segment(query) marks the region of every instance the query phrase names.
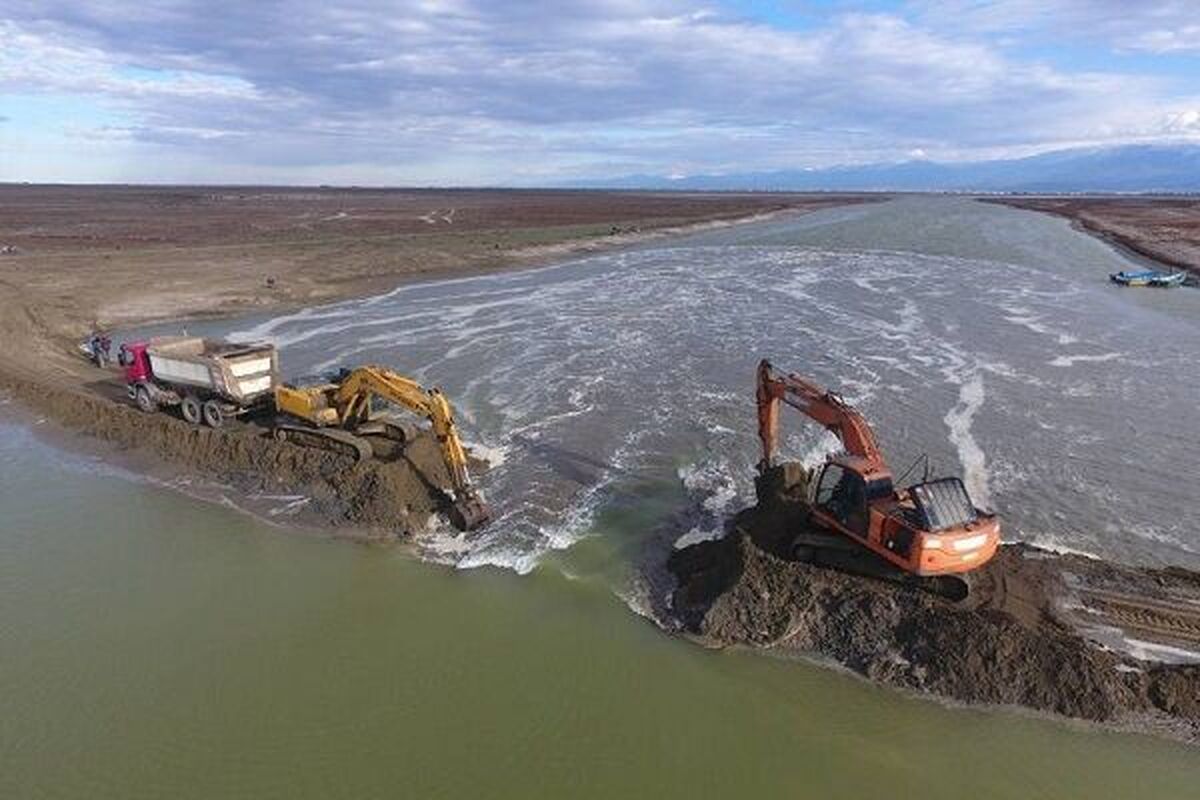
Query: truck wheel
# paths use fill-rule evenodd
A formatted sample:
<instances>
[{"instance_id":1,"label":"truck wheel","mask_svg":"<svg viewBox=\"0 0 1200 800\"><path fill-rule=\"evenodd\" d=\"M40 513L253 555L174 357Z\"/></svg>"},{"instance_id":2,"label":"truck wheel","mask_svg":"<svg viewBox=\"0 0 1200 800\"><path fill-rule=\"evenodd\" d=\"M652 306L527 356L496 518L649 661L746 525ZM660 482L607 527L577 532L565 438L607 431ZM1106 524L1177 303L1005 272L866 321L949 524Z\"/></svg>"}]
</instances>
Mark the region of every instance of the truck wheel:
<instances>
[{"instance_id":1,"label":"truck wheel","mask_svg":"<svg viewBox=\"0 0 1200 800\"><path fill-rule=\"evenodd\" d=\"M223 423L223 412L218 402L214 400L208 400L203 405L202 412L204 421L210 428L220 428Z\"/></svg>"},{"instance_id":2,"label":"truck wheel","mask_svg":"<svg viewBox=\"0 0 1200 800\"><path fill-rule=\"evenodd\" d=\"M186 395L182 400L180 404L180 409L182 417L185 421L191 424L199 424L201 421L201 408L199 400L195 397L191 395Z\"/></svg>"},{"instance_id":3,"label":"truck wheel","mask_svg":"<svg viewBox=\"0 0 1200 800\"><path fill-rule=\"evenodd\" d=\"M157 409L157 403L146 386L137 386L134 395L134 399L137 406L141 411L148 413L154 413Z\"/></svg>"}]
</instances>

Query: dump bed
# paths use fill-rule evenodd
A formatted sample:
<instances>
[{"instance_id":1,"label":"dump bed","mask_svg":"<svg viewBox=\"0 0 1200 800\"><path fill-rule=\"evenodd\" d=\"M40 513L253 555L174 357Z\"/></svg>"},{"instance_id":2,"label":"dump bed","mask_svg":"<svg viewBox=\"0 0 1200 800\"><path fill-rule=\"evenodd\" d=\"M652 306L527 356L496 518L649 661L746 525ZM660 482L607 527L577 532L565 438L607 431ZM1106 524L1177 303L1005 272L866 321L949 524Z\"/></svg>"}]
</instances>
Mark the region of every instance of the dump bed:
<instances>
[{"instance_id":1,"label":"dump bed","mask_svg":"<svg viewBox=\"0 0 1200 800\"><path fill-rule=\"evenodd\" d=\"M183 387L194 387L241 405L246 405L272 393L279 382L277 353L275 347L269 344L239 344L196 337L158 337L150 340L146 350L154 377L159 381Z\"/></svg>"}]
</instances>

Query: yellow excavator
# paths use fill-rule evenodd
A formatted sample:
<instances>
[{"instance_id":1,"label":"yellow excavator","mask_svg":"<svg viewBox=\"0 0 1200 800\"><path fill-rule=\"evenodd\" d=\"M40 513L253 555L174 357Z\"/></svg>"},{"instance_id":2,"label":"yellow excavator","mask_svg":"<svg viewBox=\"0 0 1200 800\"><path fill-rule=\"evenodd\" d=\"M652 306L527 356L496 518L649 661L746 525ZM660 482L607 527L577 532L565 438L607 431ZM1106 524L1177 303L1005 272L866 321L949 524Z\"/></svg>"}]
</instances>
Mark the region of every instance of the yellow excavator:
<instances>
[{"instance_id":1,"label":"yellow excavator","mask_svg":"<svg viewBox=\"0 0 1200 800\"><path fill-rule=\"evenodd\" d=\"M273 428L276 439L347 453L359 460L370 458L377 450L410 440L417 434L414 426L374 413L377 400L395 405L428 419L439 444L453 487L451 522L461 530L474 530L490 521L491 513L478 491L473 487L467 468L467 456L456 428L450 403L438 388L427 389L418 382L378 366L363 366L343 371L332 382L300 387L279 384L275 391L275 409L286 417ZM304 424L292 424L293 418Z\"/></svg>"}]
</instances>

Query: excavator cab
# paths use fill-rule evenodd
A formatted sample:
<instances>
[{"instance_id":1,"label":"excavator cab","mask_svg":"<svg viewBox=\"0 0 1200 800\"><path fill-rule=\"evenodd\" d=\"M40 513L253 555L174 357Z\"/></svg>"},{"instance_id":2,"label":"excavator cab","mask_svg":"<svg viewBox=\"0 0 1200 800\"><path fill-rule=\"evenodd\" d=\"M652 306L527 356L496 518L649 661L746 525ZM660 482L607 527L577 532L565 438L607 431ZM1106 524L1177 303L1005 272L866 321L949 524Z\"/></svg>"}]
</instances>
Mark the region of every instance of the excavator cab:
<instances>
[{"instance_id":1,"label":"excavator cab","mask_svg":"<svg viewBox=\"0 0 1200 800\"><path fill-rule=\"evenodd\" d=\"M849 531L860 538L864 538L868 535L869 514L866 497L866 483L860 474L842 464L831 461L824 466L816 486L816 493L812 503L816 508L830 515Z\"/></svg>"}]
</instances>

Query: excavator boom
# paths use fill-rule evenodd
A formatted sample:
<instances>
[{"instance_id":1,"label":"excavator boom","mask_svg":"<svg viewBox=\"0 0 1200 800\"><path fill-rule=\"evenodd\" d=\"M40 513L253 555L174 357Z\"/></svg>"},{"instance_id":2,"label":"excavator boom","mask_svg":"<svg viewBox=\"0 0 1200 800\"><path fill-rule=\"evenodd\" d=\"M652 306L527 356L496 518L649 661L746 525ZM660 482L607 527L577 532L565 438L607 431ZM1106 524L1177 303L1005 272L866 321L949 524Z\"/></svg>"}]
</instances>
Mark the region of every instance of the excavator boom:
<instances>
[{"instance_id":1,"label":"excavator boom","mask_svg":"<svg viewBox=\"0 0 1200 800\"><path fill-rule=\"evenodd\" d=\"M348 421L353 427L370 420L371 399L377 397L423 416L429 420L456 490L470 489L471 485L466 454L458 434L450 404L438 388L426 389L414 380L377 366L364 366L354 370L341 382L335 395L335 402L345 427Z\"/></svg>"},{"instance_id":2,"label":"excavator boom","mask_svg":"<svg viewBox=\"0 0 1200 800\"><path fill-rule=\"evenodd\" d=\"M795 374L785 374L776 370L765 358L758 366L757 398L759 435L762 447L761 471L771 466L777 446L779 406L784 403L802 412L836 435L846 453L864 460L864 471L882 476L888 470L872 430L862 415L839 396Z\"/></svg>"},{"instance_id":3,"label":"excavator boom","mask_svg":"<svg viewBox=\"0 0 1200 800\"><path fill-rule=\"evenodd\" d=\"M329 426L352 432L371 421L372 399L378 398L428 419L450 476L454 494L452 521L460 529L471 530L487 523L492 516L471 481L466 453L459 435L450 403L438 388L427 389L416 381L379 366L362 366L345 373L335 383L302 388L282 387L277 391L277 408L318 428Z\"/></svg>"}]
</instances>

